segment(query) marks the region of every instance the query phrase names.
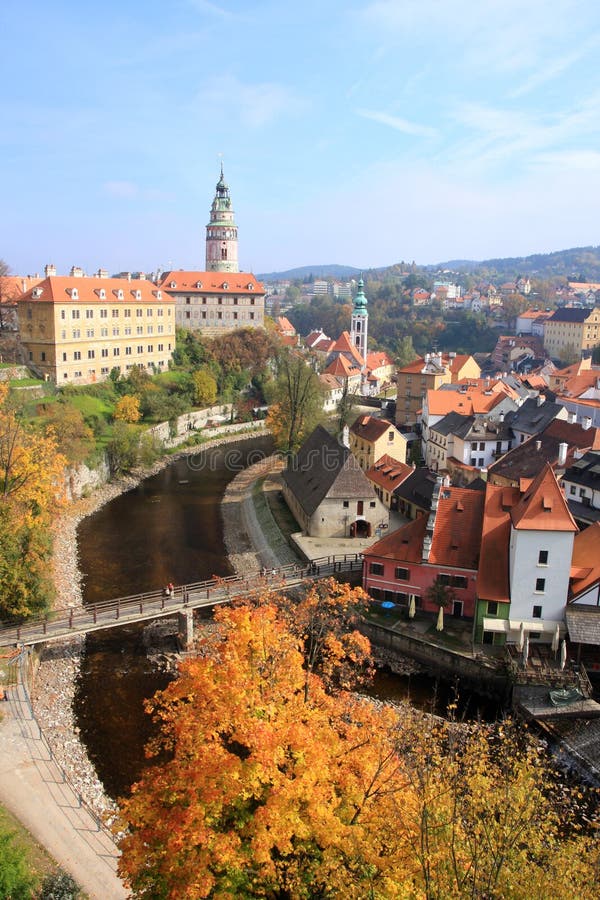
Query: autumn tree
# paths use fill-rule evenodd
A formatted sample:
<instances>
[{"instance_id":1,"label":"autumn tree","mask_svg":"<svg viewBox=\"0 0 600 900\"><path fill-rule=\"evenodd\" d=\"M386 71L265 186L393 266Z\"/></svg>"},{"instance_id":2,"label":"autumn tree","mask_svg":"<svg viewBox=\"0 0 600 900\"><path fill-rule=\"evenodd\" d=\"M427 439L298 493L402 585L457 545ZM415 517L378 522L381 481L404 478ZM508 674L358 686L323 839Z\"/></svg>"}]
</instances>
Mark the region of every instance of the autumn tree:
<instances>
[{"instance_id":1,"label":"autumn tree","mask_svg":"<svg viewBox=\"0 0 600 900\"><path fill-rule=\"evenodd\" d=\"M192 376L194 396L194 401L198 406L205 407L213 406L217 398L217 382L207 369L203 368L195 371Z\"/></svg>"},{"instance_id":2,"label":"autumn tree","mask_svg":"<svg viewBox=\"0 0 600 900\"><path fill-rule=\"evenodd\" d=\"M279 360L277 381L274 390L273 403L267 418L267 424L272 430L277 447L286 453L293 453L297 451L305 439L319 422L323 414L323 400L318 377L314 371L305 363L302 357L288 352L283 352Z\"/></svg>"},{"instance_id":3,"label":"autumn tree","mask_svg":"<svg viewBox=\"0 0 600 900\"><path fill-rule=\"evenodd\" d=\"M0 383L0 501L8 502L27 519L44 519L61 495L65 461L64 457L57 453L57 443L52 427L48 428L44 435L24 426L18 405L10 395L7 385Z\"/></svg>"},{"instance_id":4,"label":"autumn tree","mask_svg":"<svg viewBox=\"0 0 600 900\"><path fill-rule=\"evenodd\" d=\"M131 424L138 422L141 417L140 406L140 399L136 396L126 394L117 401L114 410L114 417L115 421L122 421Z\"/></svg>"},{"instance_id":5,"label":"autumn tree","mask_svg":"<svg viewBox=\"0 0 600 900\"><path fill-rule=\"evenodd\" d=\"M56 442L58 452L62 454L69 464L76 465L83 462L89 455L94 448L95 444L93 431L86 423L82 412L70 403L58 401L44 406L38 409L45 427L51 426Z\"/></svg>"},{"instance_id":6,"label":"autumn tree","mask_svg":"<svg viewBox=\"0 0 600 900\"><path fill-rule=\"evenodd\" d=\"M214 616L219 629L200 639L198 656L181 665L179 678L147 705L161 725L161 734L148 748L154 763L121 806L122 854L119 867L135 898L290 898L428 898L520 898L568 900L598 896L598 843L577 835L573 808L550 791L551 777L540 748L509 727L458 726L403 708L375 705L342 690L327 691L320 677L306 672L304 647L266 597L264 603L220 608Z\"/></svg>"},{"instance_id":7,"label":"autumn tree","mask_svg":"<svg viewBox=\"0 0 600 900\"><path fill-rule=\"evenodd\" d=\"M382 832L372 840L365 840L377 801L385 814L394 793L403 789L404 781L390 737L398 720L394 712L385 713L387 726L374 736L374 708L345 694L332 698L315 678L306 702L303 657L296 638L287 629L272 605L218 610L219 635L202 640L199 656L181 666L180 677L149 704L162 726L162 736L150 746L150 754L169 752L170 762L152 767L122 805L122 826L128 830L121 843L120 872L130 884L134 897L169 898L237 897L365 897L380 884L383 890L390 874ZM400 864L401 849L390 862Z\"/></svg>"}]
</instances>

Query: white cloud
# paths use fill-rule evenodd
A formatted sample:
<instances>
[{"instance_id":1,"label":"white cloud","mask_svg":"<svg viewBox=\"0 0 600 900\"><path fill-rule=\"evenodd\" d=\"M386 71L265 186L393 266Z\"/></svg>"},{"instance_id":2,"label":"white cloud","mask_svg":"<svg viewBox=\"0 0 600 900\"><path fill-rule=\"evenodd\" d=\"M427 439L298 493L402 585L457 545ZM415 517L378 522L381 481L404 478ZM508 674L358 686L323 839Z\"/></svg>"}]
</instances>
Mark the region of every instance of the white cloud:
<instances>
[{"instance_id":1,"label":"white cloud","mask_svg":"<svg viewBox=\"0 0 600 900\"><path fill-rule=\"evenodd\" d=\"M203 13L207 13L222 18L232 18L233 14L228 10L224 9L218 5L208 0L187 0L188 5L198 12Z\"/></svg>"},{"instance_id":2,"label":"white cloud","mask_svg":"<svg viewBox=\"0 0 600 900\"><path fill-rule=\"evenodd\" d=\"M360 116L390 127L403 133L409 135L427 137L429 138L437 136L437 131L431 127L418 124L397 116L383 112L363 109L357 109L356 113Z\"/></svg>"}]
</instances>

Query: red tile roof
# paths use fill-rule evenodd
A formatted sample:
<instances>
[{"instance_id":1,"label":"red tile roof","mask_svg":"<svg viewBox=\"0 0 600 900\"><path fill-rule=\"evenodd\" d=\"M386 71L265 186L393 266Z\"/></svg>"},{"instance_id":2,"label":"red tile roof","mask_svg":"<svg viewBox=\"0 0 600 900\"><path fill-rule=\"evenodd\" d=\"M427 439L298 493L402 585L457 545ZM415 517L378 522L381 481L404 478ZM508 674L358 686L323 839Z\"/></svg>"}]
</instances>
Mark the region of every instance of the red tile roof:
<instances>
[{"instance_id":1,"label":"red tile roof","mask_svg":"<svg viewBox=\"0 0 600 900\"><path fill-rule=\"evenodd\" d=\"M571 574L571 594L575 597L581 594L600 579L600 522L595 522L577 534L574 539Z\"/></svg>"},{"instance_id":2,"label":"red tile roof","mask_svg":"<svg viewBox=\"0 0 600 900\"><path fill-rule=\"evenodd\" d=\"M366 364L369 369L375 369L383 367L387 367L393 365L393 361L385 351L372 351L367 354Z\"/></svg>"},{"instance_id":3,"label":"red tile roof","mask_svg":"<svg viewBox=\"0 0 600 900\"><path fill-rule=\"evenodd\" d=\"M514 528L518 530L551 531L566 531L577 532L577 528L551 465L547 463L537 476L511 512L511 521Z\"/></svg>"},{"instance_id":4,"label":"red tile roof","mask_svg":"<svg viewBox=\"0 0 600 900\"><path fill-rule=\"evenodd\" d=\"M478 564L484 502L484 495L478 491L452 487L443 489L438 504L429 559L429 564L465 569L475 571ZM422 562L423 543L428 523L428 516L421 516L374 544L365 552L365 556L380 557L415 563Z\"/></svg>"},{"instance_id":5,"label":"red tile roof","mask_svg":"<svg viewBox=\"0 0 600 900\"><path fill-rule=\"evenodd\" d=\"M366 441L371 443L377 440L388 431L396 431L395 426L387 420L380 419L369 415L362 415L358 417L350 428L350 432L356 436Z\"/></svg>"},{"instance_id":6,"label":"red tile roof","mask_svg":"<svg viewBox=\"0 0 600 900\"><path fill-rule=\"evenodd\" d=\"M488 483L486 489L478 578L478 594L481 599L504 602L510 602L509 571L510 511L519 501L520 493L517 488L492 485Z\"/></svg>"},{"instance_id":7,"label":"red tile roof","mask_svg":"<svg viewBox=\"0 0 600 900\"><path fill-rule=\"evenodd\" d=\"M181 271L169 271L163 274L159 285L163 290L190 293L211 293L264 295L265 291L263 284L257 280L253 274L247 272L235 273L196 271ZM223 286L227 284L227 289Z\"/></svg>"},{"instance_id":8,"label":"red tile roof","mask_svg":"<svg viewBox=\"0 0 600 900\"><path fill-rule=\"evenodd\" d=\"M70 276L49 276L20 297L19 301L62 303L77 302L82 303L133 302L155 302L159 300L171 304L175 303L175 299L152 282L145 280L117 278L80 277Z\"/></svg>"},{"instance_id":9,"label":"red tile roof","mask_svg":"<svg viewBox=\"0 0 600 900\"><path fill-rule=\"evenodd\" d=\"M331 353L336 353L349 354L355 361L361 368L364 362L355 346L352 343L350 335L347 331L343 331L339 338L338 338L330 349Z\"/></svg>"},{"instance_id":10,"label":"red tile roof","mask_svg":"<svg viewBox=\"0 0 600 900\"><path fill-rule=\"evenodd\" d=\"M275 319L276 328L283 333L289 335L295 335L296 331L294 327L288 319L284 316L280 316Z\"/></svg>"},{"instance_id":11,"label":"red tile roof","mask_svg":"<svg viewBox=\"0 0 600 900\"><path fill-rule=\"evenodd\" d=\"M414 472L413 467L405 464L394 459L386 453L370 468L365 473L369 480L388 491L392 491Z\"/></svg>"},{"instance_id":12,"label":"red tile roof","mask_svg":"<svg viewBox=\"0 0 600 900\"><path fill-rule=\"evenodd\" d=\"M346 378L354 376L360 376L360 368L355 364L349 362L347 358L343 356L339 356L324 370L323 374L332 375L339 377Z\"/></svg>"},{"instance_id":13,"label":"red tile roof","mask_svg":"<svg viewBox=\"0 0 600 900\"><path fill-rule=\"evenodd\" d=\"M475 570L478 564L480 548L484 503L483 492L462 488L451 487L442 489L436 515L429 563Z\"/></svg>"}]
</instances>

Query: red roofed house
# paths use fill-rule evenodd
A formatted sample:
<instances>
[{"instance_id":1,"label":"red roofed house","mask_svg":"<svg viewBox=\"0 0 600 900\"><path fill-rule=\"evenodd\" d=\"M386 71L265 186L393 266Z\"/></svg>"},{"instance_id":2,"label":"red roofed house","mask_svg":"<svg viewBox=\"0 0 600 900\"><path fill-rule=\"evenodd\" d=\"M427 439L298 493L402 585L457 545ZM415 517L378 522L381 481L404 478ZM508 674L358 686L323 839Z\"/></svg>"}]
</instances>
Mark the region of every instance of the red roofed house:
<instances>
[{"instance_id":1,"label":"red roofed house","mask_svg":"<svg viewBox=\"0 0 600 900\"><path fill-rule=\"evenodd\" d=\"M418 412L422 407L424 394L430 389L436 390L443 384L455 383L465 378L479 378L482 370L471 356L452 353L445 355L438 353L419 358L396 371L397 386L396 425L411 424L418 422Z\"/></svg>"},{"instance_id":2,"label":"red roofed house","mask_svg":"<svg viewBox=\"0 0 600 900\"><path fill-rule=\"evenodd\" d=\"M348 390L352 393L360 393L362 381L362 375L360 367L356 362L350 362L345 356L340 355L331 362L324 370L322 374L328 376L332 376L344 382L347 382Z\"/></svg>"},{"instance_id":3,"label":"red roofed house","mask_svg":"<svg viewBox=\"0 0 600 900\"><path fill-rule=\"evenodd\" d=\"M401 463L406 463L407 441L404 435L389 421L368 415L360 415L349 429L349 443L350 449L358 461L363 471L367 471L386 454Z\"/></svg>"},{"instance_id":4,"label":"red roofed house","mask_svg":"<svg viewBox=\"0 0 600 900\"><path fill-rule=\"evenodd\" d=\"M570 565L573 552L573 543L577 528L551 466L546 465L524 491L518 488L487 484L478 579L478 601L474 637L476 642L491 643L518 642L522 627L530 641L551 643L558 624L560 635L564 633L564 618L569 586Z\"/></svg>"},{"instance_id":5,"label":"red roofed house","mask_svg":"<svg viewBox=\"0 0 600 900\"><path fill-rule=\"evenodd\" d=\"M29 363L46 378L59 384L92 382L106 378L114 367L125 374L135 364L150 369L166 369L175 345L175 304L173 299L150 281L119 278L50 275L17 299L22 343Z\"/></svg>"},{"instance_id":6,"label":"red roofed house","mask_svg":"<svg viewBox=\"0 0 600 900\"><path fill-rule=\"evenodd\" d=\"M228 187L224 180L223 166L211 208L210 221L206 228L206 271L169 271L162 276L159 287L176 301L176 323L178 327L201 332L208 335L217 335L242 327L263 327L265 288L251 273L239 271L237 230Z\"/></svg>"},{"instance_id":7,"label":"red roofed house","mask_svg":"<svg viewBox=\"0 0 600 900\"><path fill-rule=\"evenodd\" d=\"M394 492L409 476L413 474L414 468L393 458L385 453L378 461L365 472L366 476L373 486L376 493L388 509L398 509L398 499Z\"/></svg>"},{"instance_id":8,"label":"red roofed house","mask_svg":"<svg viewBox=\"0 0 600 900\"><path fill-rule=\"evenodd\" d=\"M600 661L598 657L598 649L600 642L600 522L596 522L575 536L572 561L570 595L565 616L571 643L577 644L577 661L579 662L583 651L586 669L600 673Z\"/></svg>"},{"instance_id":9,"label":"red roofed house","mask_svg":"<svg viewBox=\"0 0 600 900\"><path fill-rule=\"evenodd\" d=\"M443 486L441 477L435 485L430 516L421 516L374 544L364 552L363 575L363 588L375 599L407 606L412 595L417 609L437 613L439 606L426 598L427 591L438 578L452 588L454 599L448 613L457 617L474 617L476 602L476 581L483 516L484 496L478 491Z\"/></svg>"}]
</instances>

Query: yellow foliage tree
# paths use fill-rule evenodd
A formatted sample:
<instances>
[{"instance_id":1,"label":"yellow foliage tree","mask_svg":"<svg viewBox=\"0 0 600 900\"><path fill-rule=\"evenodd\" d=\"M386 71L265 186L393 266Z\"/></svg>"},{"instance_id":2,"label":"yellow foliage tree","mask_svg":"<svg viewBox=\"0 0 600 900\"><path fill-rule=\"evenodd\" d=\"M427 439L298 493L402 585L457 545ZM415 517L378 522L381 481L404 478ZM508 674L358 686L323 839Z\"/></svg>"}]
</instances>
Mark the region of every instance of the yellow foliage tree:
<instances>
[{"instance_id":1,"label":"yellow foliage tree","mask_svg":"<svg viewBox=\"0 0 600 900\"><path fill-rule=\"evenodd\" d=\"M14 513L29 521L48 519L50 511L63 496L66 459L57 452L57 443L52 426L47 428L45 434L38 434L31 429L25 428L14 405L10 401L8 387L0 383L0 502L9 503Z\"/></svg>"},{"instance_id":2,"label":"yellow foliage tree","mask_svg":"<svg viewBox=\"0 0 600 900\"><path fill-rule=\"evenodd\" d=\"M131 424L138 422L141 417L139 397L132 395L125 395L115 404L114 415L115 421L122 421Z\"/></svg>"}]
</instances>

